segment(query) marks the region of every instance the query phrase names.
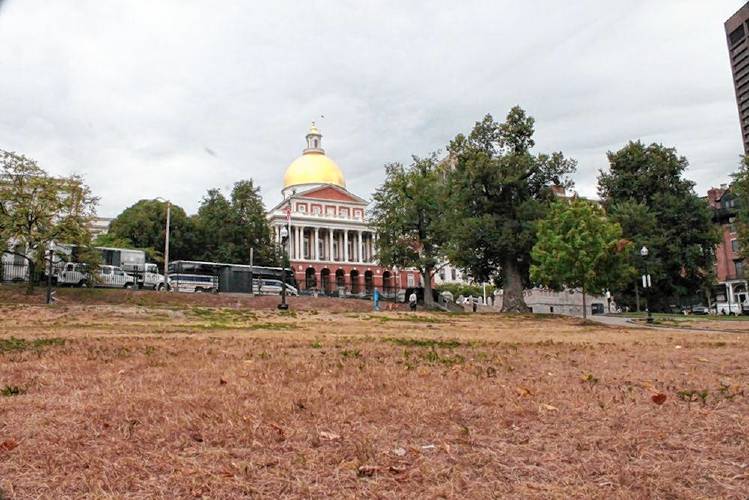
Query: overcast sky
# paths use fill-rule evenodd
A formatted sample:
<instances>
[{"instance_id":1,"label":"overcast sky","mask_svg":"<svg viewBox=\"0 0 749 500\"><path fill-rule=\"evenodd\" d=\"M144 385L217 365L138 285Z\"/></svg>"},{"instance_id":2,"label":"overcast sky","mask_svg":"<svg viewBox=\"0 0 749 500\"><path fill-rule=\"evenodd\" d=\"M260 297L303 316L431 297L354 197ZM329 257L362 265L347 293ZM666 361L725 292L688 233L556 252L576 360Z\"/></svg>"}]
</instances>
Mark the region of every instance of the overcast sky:
<instances>
[{"instance_id":1,"label":"overcast sky","mask_svg":"<svg viewBox=\"0 0 749 500\"><path fill-rule=\"evenodd\" d=\"M367 198L384 177L383 164L442 148L458 133L466 131L487 112L500 119L517 103L536 118L537 152L561 151L578 160L577 191L594 196L597 171L607 166L605 153L635 138L675 147L691 161L688 176L696 181L699 193L728 180L743 152L723 26L723 22L743 4L738 0L643 0L434 2L290 1L255 2L231 1L0 0L0 148L25 153L54 175L81 174L101 198L99 215L112 217L141 198L166 197L193 213L208 187L230 188L236 180L252 178L261 186L267 207L279 201L284 170L301 152L310 120L318 120L327 154L341 166L351 191Z\"/></svg>"}]
</instances>

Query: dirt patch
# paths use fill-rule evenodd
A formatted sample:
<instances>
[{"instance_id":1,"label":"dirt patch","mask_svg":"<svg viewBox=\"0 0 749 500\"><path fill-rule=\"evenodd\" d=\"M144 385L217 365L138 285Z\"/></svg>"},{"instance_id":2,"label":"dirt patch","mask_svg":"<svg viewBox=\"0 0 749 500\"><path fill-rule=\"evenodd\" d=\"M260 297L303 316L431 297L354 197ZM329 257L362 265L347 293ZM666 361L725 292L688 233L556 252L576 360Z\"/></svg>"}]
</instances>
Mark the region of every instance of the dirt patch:
<instances>
[{"instance_id":1,"label":"dirt patch","mask_svg":"<svg viewBox=\"0 0 749 500\"><path fill-rule=\"evenodd\" d=\"M13 348L0 350L0 488L7 497L201 496L223 498L246 496L324 497L583 497L746 497L749 493L749 399L748 336L610 328L569 318L539 319L529 316L338 312L316 308L280 313L270 308L242 308L227 304L121 305L72 304L53 306L6 305L0 308L3 319L0 341Z\"/></svg>"}]
</instances>

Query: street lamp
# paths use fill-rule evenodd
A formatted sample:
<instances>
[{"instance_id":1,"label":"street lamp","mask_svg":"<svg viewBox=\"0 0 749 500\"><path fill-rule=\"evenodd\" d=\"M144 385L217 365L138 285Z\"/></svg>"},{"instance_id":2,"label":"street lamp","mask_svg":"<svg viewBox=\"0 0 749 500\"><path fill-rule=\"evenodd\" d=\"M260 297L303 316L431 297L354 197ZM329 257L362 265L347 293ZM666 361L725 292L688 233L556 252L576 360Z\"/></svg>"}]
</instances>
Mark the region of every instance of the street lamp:
<instances>
[{"instance_id":1,"label":"street lamp","mask_svg":"<svg viewBox=\"0 0 749 500\"><path fill-rule=\"evenodd\" d=\"M647 268L647 258L649 254L649 249L645 246L643 246L640 251L640 254L643 259L644 273L642 276L642 280L643 288L646 293L646 306L648 314L646 322L650 324L653 323L653 320L651 308L651 291L652 287L651 278Z\"/></svg>"},{"instance_id":2,"label":"street lamp","mask_svg":"<svg viewBox=\"0 0 749 500\"><path fill-rule=\"evenodd\" d=\"M282 226L280 230L281 241L282 245L282 275L281 282L282 280L281 302L278 306L279 310L288 310L288 305L286 301L286 269L287 257L286 246L289 233L286 227Z\"/></svg>"},{"instance_id":3,"label":"street lamp","mask_svg":"<svg viewBox=\"0 0 749 500\"><path fill-rule=\"evenodd\" d=\"M169 247L170 225L170 220L171 202L160 197L155 200L166 202L167 209L166 212L165 240L164 257L164 285L163 289L169 292L169 273L168 269L169 261ZM144 270L144 280L145 278L145 268Z\"/></svg>"}]
</instances>

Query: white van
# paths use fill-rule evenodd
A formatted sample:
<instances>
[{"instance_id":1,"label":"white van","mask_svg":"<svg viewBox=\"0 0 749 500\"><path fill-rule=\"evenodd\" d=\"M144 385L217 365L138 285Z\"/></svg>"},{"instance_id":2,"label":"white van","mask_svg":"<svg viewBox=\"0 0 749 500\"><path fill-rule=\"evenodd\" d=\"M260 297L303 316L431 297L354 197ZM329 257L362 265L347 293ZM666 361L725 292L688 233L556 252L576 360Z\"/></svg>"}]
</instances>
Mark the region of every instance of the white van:
<instances>
[{"instance_id":1,"label":"white van","mask_svg":"<svg viewBox=\"0 0 749 500\"><path fill-rule=\"evenodd\" d=\"M218 281L216 277L208 275L182 274L174 274L169 276L169 286L171 290L180 292L199 293L209 292L214 293L218 292Z\"/></svg>"},{"instance_id":2,"label":"white van","mask_svg":"<svg viewBox=\"0 0 749 500\"><path fill-rule=\"evenodd\" d=\"M105 265L99 266L95 274L95 279L92 280L86 265L77 263L66 263L57 275L57 284L82 287L92 286L114 288L132 288L135 283L134 277L126 273L120 268L116 266Z\"/></svg>"}]
</instances>

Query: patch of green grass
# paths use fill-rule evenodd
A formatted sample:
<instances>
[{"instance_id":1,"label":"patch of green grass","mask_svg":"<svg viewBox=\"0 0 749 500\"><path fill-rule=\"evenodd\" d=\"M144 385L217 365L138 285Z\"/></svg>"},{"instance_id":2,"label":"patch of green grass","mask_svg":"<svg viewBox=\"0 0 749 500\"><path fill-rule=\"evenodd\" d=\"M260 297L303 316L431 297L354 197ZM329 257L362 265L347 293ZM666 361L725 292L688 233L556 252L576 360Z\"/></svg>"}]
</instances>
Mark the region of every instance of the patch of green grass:
<instances>
[{"instance_id":1,"label":"patch of green grass","mask_svg":"<svg viewBox=\"0 0 749 500\"><path fill-rule=\"evenodd\" d=\"M384 342L390 342L396 345L408 347L413 347L432 348L436 347L441 348L453 348L458 347L462 344L456 340L423 339L411 338L385 338Z\"/></svg>"},{"instance_id":2,"label":"patch of green grass","mask_svg":"<svg viewBox=\"0 0 749 500\"><path fill-rule=\"evenodd\" d=\"M21 388L17 386L11 386L7 385L2 389L0 391L0 395L7 397L17 396L26 393L26 389Z\"/></svg>"},{"instance_id":3,"label":"patch of green grass","mask_svg":"<svg viewBox=\"0 0 749 500\"><path fill-rule=\"evenodd\" d=\"M317 341L313 343L312 342L311 347L315 349L319 349L322 348L322 344L319 342Z\"/></svg>"},{"instance_id":4,"label":"patch of green grass","mask_svg":"<svg viewBox=\"0 0 749 500\"><path fill-rule=\"evenodd\" d=\"M30 341L25 339L11 337L8 339L0 339L0 353L16 351L33 350L39 350L44 347L50 346L63 345L65 344L65 340L61 338L38 338Z\"/></svg>"},{"instance_id":5,"label":"patch of green grass","mask_svg":"<svg viewBox=\"0 0 749 500\"><path fill-rule=\"evenodd\" d=\"M361 356L361 351L359 350L344 350L340 353L343 358L360 358Z\"/></svg>"},{"instance_id":6,"label":"patch of green grass","mask_svg":"<svg viewBox=\"0 0 749 500\"><path fill-rule=\"evenodd\" d=\"M684 401L689 402L693 402L700 401L703 405L706 404L706 401L709 394L709 390L682 390L677 392L677 396Z\"/></svg>"},{"instance_id":7,"label":"patch of green grass","mask_svg":"<svg viewBox=\"0 0 749 500\"><path fill-rule=\"evenodd\" d=\"M403 322L420 323L435 324L448 322L445 319L433 316L411 315L386 316L384 315L369 315L365 319L378 320L383 323L390 322Z\"/></svg>"},{"instance_id":8,"label":"patch of green grass","mask_svg":"<svg viewBox=\"0 0 749 500\"><path fill-rule=\"evenodd\" d=\"M429 364L442 364L448 366L453 366L457 364L464 364L465 359L462 355L456 354L452 356L446 355L441 355L433 348L420 356Z\"/></svg>"}]
</instances>

